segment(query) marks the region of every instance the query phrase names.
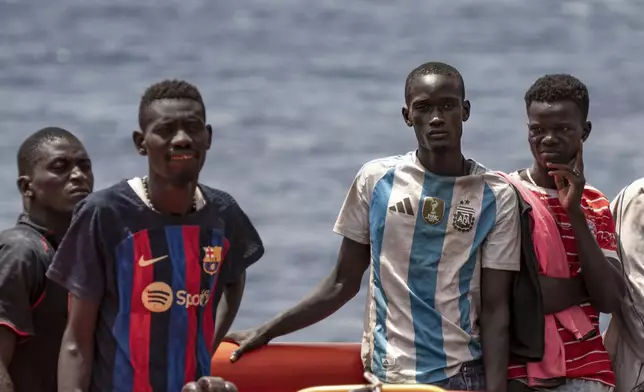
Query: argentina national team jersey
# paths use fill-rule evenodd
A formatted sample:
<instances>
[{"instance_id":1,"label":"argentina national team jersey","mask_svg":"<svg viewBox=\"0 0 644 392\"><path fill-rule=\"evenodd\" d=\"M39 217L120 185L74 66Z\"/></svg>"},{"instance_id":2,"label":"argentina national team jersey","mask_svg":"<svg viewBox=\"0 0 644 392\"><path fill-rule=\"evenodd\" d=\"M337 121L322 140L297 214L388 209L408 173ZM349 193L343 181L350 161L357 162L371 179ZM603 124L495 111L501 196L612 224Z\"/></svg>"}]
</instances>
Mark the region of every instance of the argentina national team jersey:
<instances>
[{"instance_id":1,"label":"argentina national team jersey","mask_svg":"<svg viewBox=\"0 0 644 392\"><path fill-rule=\"evenodd\" d=\"M363 366L384 381L392 383L434 383L455 375L464 363L482 358L478 320L481 306L480 289L481 268L518 271L520 263L520 239L518 206L515 191L501 178L472 160L470 175L459 177L442 177L426 171L419 161L414 151L407 154L372 161L362 167L351 186L334 228L335 232L359 243L371 245L371 263L362 349Z\"/></svg>"}]
</instances>

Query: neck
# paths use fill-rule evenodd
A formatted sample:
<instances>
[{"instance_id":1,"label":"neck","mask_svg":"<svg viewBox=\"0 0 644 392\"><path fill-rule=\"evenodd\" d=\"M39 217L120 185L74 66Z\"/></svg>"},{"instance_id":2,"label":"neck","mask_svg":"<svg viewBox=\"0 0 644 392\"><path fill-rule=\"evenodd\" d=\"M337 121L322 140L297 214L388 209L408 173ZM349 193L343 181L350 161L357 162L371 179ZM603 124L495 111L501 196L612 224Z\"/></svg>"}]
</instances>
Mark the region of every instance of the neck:
<instances>
[{"instance_id":1,"label":"neck","mask_svg":"<svg viewBox=\"0 0 644 392\"><path fill-rule=\"evenodd\" d=\"M52 232L57 241L60 241L68 229L71 221L72 215L71 213L67 213L55 212L38 205L27 203L25 203L24 211L34 223Z\"/></svg>"},{"instance_id":2,"label":"neck","mask_svg":"<svg viewBox=\"0 0 644 392\"><path fill-rule=\"evenodd\" d=\"M196 179L187 183L179 185L173 184L155 174L151 171L148 177L148 192L150 200L155 209L162 213L180 215L184 215L190 212L193 207L197 183Z\"/></svg>"},{"instance_id":3,"label":"neck","mask_svg":"<svg viewBox=\"0 0 644 392\"><path fill-rule=\"evenodd\" d=\"M419 147L416 154L421 164L430 172L440 176L454 177L466 175L467 165L465 159L461 153L460 148L456 151L453 150L441 152L432 151Z\"/></svg>"},{"instance_id":4,"label":"neck","mask_svg":"<svg viewBox=\"0 0 644 392\"><path fill-rule=\"evenodd\" d=\"M548 189L556 189L556 186L554 178L548 174L548 169L540 166L537 162L533 162L532 167L527 169L530 173L531 178L537 186Z\"/></svg>"}]
</instances>

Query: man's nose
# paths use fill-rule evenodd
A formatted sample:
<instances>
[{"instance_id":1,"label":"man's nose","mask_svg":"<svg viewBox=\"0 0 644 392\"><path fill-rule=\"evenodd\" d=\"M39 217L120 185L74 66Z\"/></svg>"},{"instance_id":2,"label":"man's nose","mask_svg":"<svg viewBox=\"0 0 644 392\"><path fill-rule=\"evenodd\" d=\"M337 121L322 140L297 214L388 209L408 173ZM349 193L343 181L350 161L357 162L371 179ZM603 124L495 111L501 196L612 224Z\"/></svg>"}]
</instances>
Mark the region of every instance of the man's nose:
<instances>
[{"instance_id":1,"label":"man's nose","mask_svg":"<svg viewBox=\"0 0 644 392\"><path fill-rule=\"evenodd\" d=\"M445 123L445 121L442 115L439 111L435 110L431 115L429 125L434 128L442 127Z\"/></svg>"},{"instance_id":2,"label":"man's nose","mask_svg":"<svg viewBox=\"0 0 644 392\"><path fill-rule=\"evenodd\" d=\"M192 140L188 134L188 133L181 129L179 129L176 133L172 139L171 143L175 147L187 148L191 146L192 142Z\"/></svg>"}]
</instances>

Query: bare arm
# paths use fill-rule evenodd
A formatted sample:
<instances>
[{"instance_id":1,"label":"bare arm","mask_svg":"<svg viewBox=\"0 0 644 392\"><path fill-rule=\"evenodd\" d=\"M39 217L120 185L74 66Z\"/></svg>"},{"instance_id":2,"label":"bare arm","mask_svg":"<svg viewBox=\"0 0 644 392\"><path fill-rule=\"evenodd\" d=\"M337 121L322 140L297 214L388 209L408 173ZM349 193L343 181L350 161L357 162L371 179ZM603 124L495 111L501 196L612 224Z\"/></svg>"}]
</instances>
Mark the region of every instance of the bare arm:
<instances>
[{"instance_id":1,"label":"bare arm","mask_svg":"<svg viewBox=\"0 0 644 392\"><path fill-rule=\"evenodd\" d=\"M541 287L544 310L544 314L553 314L569 308L573 306L582 304L589 301L590 297L585 287L584 281L582 277L566 278L556 278L544 276L539 276L539 282Z\"/></svg>"},{"instance_id":2,"label":"bare arm","mask_svg":"<svg viewBox=\"0 0 644 392\"><path fill-rule=\"evenodd\" d=\"M510 320L509 301L514 273L510 271L488 269L484 268L482 272L482 289L481 334L486 382L486 389L490 392L505 392L507 388L507 371L510 348L509 343L509 330Z\"/></svg>"},{"instance_id":3,"label":"bare arm","mask_svg":"<svg viewBox=\"0 0 644 392\"><path fill-rule=\"evenodd\" d=\"M244 291L246 278L246 272L243 272L236 282L226 285L222 297L217 306L217 310L215 332L213 343L213 351L214 353L229 330L236 316L240 306Z\"/></svg>"},{"instance_id":4,"label":"bare arm","mask_svg":"<svg viewBox=\"0 0 644 392\"><path fill-rule=\"evenodd\" d=\"M7 392L13 392L14 390L12 381L9 374L8 369L12 359L16 342L16 336L14 332L8 328L0 325L0 391Z\"/></svg>"},{"instance_id":5,"label":"bare arm","mask_svg":"<svg viewBox=\"0 0 644 392\"><path fill-rule=\"evenodd\" d=\"M625 294L625 285L619 263L615 260L610 260L606 257L589 228L585 217L582 211L574 210L568 214L575 238L582 270L582 276L594 307L602 313L611 313L619 309Z\"/></svg>"},{"instance_id":6,"label":"bare arm","mask_svg":"<svg viewBox=\"0 0 644 392\"><path fill-rule=\"evenodd\" d=\"M557 188L558 197L569 219L574 236L582 272L581 274L591 298L592 305L599 311L605 313L611 313L619 309L625 293L625 283L622 276L621 267L616 261L609 260L600 246L596 237L589 228L582 206L582 200L586 182L584 177L583 148L583 142L580 142L579 148L573 163L568 165L552 163L547 164L550 170L548 174L554 177ZM612 224L605 228L614 233L614 225ZM609 213L605 218L612 221L612 217Z\"/></svg>"},{"instance_id":7,"label":"bare arm","mask_svg":"<svg viewBox=\"0 0 644 392\"><path fill-rule=\"evenodd\" d=\"M72 295L71 300L70 312L66 329L63 336L58 367L58 392L83 392L88 391L91 377L94 343L94 335L99 307L99 302L81 299Z\"/></svg>"},{"instance_id":8,"label":"bare arm","mask_svg":"<svg viewBox=\"0 0 644 392\"><path fill-rule=\"evenodd\" d=\"M321 321L335 312L351 299L359 292L362 277L370 264L370 246L356 242L345 237L342 242L336 266L330 275L323 281L304 299L292 308L284 312L268 322L261 327L262 332L267 336L269 340L294 332Z\"/></svg>"}]
</instances>

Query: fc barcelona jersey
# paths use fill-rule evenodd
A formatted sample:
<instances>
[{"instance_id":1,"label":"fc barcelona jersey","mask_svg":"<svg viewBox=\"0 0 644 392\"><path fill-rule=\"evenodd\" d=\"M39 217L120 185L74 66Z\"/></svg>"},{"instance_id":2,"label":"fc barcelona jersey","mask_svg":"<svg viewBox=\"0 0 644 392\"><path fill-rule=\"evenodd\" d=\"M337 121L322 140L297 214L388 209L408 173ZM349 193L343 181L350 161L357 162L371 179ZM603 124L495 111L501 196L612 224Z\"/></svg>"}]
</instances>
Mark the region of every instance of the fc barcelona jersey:
<instances>
[{"instance_id":1,"label":"fc barcelona jersey","mask_svg":"<svg viewBox=\"0 0 644 392\"><path fill-rule=\"evenodd\" d=\"M101 305L95 336L96 346L93 363L91 391L175 392L180 390L185 383L210 374L216 307L226 284L236 281L247 267L259 259L263 253L262 243L252 224L232 197L224 192L200 185L198 211L185 216L170 216L158 214L145 203L140 179L136 178L91 195L77 208L70 228L62 242L48 273L49 277L63 285L73 294L81 298L99 301Z\"/></svg>"}]
</instances>

